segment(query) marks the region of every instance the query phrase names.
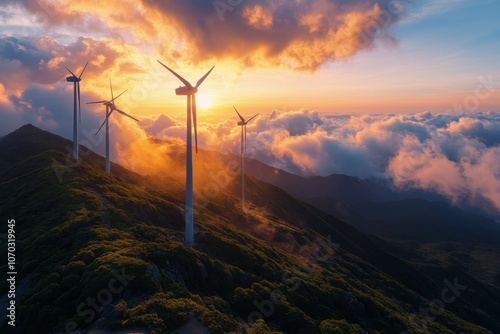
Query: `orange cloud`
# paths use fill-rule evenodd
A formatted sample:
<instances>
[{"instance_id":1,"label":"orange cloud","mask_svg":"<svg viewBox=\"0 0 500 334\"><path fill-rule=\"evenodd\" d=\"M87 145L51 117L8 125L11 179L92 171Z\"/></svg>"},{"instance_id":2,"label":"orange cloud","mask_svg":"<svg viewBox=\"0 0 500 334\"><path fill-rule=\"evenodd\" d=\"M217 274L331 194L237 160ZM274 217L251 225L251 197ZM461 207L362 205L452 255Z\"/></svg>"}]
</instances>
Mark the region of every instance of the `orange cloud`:
<instances>
[{"instance_id":1,"label":"orange cloud","mask_svg":"<svg viewBox=\"0 0 500 334\"><path fill-rule=\"evenodd\" d=\"M376 3L372 8L358 10L348 13L343 16L331 18L327 18L321 14L307 14L301 18L301 24L309 29L310 34L313 38L307 38L297 39L291 42L289 46L281 52L281 59L291 67L302 70L312 70L316 69L326 61L341 58L349 58L361 50L368 49L373 47L373 42L377 36L379 30L383 29L381 17L383 13Z\"/></svg>"},{"instance_id":2,"label":"orange cloud","mask_svg":"<svg viewBox=\"0 0 500 334\"><path fill-rule=\"evenodd\" d=\"M257 4L253 6L246 6L243 11L242 16L250 26L254 27L258 29L266 29L270 28L273 24L273 17L270 11L266 9L260 4Z\"/></svg>"},{"instance_id":3,"label":"orange cloud","mask_svg":"<svg viewBox=\"0 0 500 334\"><path fill-rule=\"evenodd\" d=\"M71 27L76 33L103 34L114 41L120 41L144 53L155 54L159 52L164 59L173 63L227 62L239 64L240 68L255 66L278 66L304 71L314 71L326 62L351 56L362 50L371 48L375 40L388 32L391 26L398 22L403 14L402 10L395 11L391 0L363 0L352 2L337 0L321 0L312 2L298 1L275 1L271 3L257 0L242 4L226 4L223 16L212 2L201 0L188 0L180 2L172 0L162 1L147 0L135 1L130 0L122 1L113 0L105 2L76 0L69 2L58 2L56 6L51 3L32 0L16 1L33 13L42 13L44 26L50 27Z\"/></svg>"}]
</instances>

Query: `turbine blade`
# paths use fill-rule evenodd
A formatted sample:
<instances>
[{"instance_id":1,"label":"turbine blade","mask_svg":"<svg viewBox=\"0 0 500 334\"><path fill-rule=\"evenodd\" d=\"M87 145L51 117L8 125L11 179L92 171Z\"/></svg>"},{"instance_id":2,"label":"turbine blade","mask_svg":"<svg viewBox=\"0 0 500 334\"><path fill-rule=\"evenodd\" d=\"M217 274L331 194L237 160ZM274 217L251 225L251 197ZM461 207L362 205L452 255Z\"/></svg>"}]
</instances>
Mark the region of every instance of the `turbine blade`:
<instances>
[{"instance_id":1,"label":"turbine blade","mask_svg":"<svg viewBox=\"0 0 500 334\"><path fill-rule=\"evenodd\" d=\"M110 102L112 102L117 99L127 91L128 91L128 89L124 91L116 97L111 100Z\"/></svg>"},{"instance_id":2,"label":"turbine blade","mask_svg":"<svg viewBox=\"0 0 500 334\"><path fill-rule=\"evenodd\" d=\"M157 61L174 75L185 85L190 88L193 88L191 84L185 79L174 71L158 60Z\"/></svg>"},{"instance_id":3,"label":"turbine blade","mask_svg":"<svg viewBox=\"0 0 500 334\"><path fill-rule=\"evenodd\" d=\"M245 122L245 120L239 113L235 107L233 106L234 109L238 115L242 122Z\"/></svg>"},{"instance_id":4,"label":"turbine blade","mask_svg":"<svg viewBox=\"0 0 500 334\"><path fill-rule=\"evenodd\" d=\"M78 76L79 80L82 76L87 66L89 61L87 61L79 77Z\"/></svg>"},{"instance_id":5,"label":"turbine blade","mask_svg":"<svg viewBox=\"0 0 500 334\"><path fill-rule=\"evenodd\" d=\"M113 92L112 84L111 81L111 77L110 80L110 88L112 97L111 101L114 101Z\"/></svg>"},{"instance_id":6,"label":"turbine blade","mask_svg":"<svg viewBox=\"0 0 500 334\"><path fill-rule=\"evenodd\" d=\"M121 110L117 109L114 109L121 114L130 118L138 122L139 122L141 121L136 118L128 114Z\"/></svg>"},{"instance_id":7,"label":"turbine blade","mask_svg":"<svg viewBox=\"0 0 500 334\"><path fill-rule=\"evenodd\" d=\"M249 119L246 123L250 122L252 120L260 114L257 114L255 115Z\"/></svg>"},{"instance_id":8,"label":"turbine blade","mask_svg":"<svg viewBox=\"0 0 500 334\"><path fill-rule=\"evenodd\" d=\"M198 88L208 76L214 68L216 66L213 66L203 77L199 79L195 87Z\"/></svg>"},{"instance_id":9,"label":"turbine blade","mask_svg":"<svg viewBox=\"0 0 500 334\"><path fill-rule=\"evenodd\" d=\"M77 82L77 86L78 102L78 107L79 119L79 123L81 123L81 103L80 90L80 86L79 82Z\"/></svg>"},{"instance_id":10,"label":"turbine blade","mask_svg":"<svg viewBox=\"0 0 500 334\"><path fill-rule=\"evenodd\" d=\"M245 124L244 129L244 150L246 153L247 145L247 129Z\"/></svg>"},{"instance_id":11,"label":"turbine blade","mask_svg":"<svg viewBox=\"0 0 500 334\"><path fill-rule=\"evenodd\" d=\"M109 101L103 100L102 101L88 102L85 104L100 104L108 102Z\"/></svg>"},{"instance_id":12,"label":"turbine blade","mask_svg":"<svg viewBox=\"0 0 500 334\"><path fill-rule=\"evenodd\" d=\"M70 71L68 67L65 67L71 74L73 77L77 78L77 77L71 70Z\"/></svg>"},{"instance_id":13,"label":"turbine blade","mask_svg":"<svg viewBox=\"0 0 500 334\"><path fill-rule=\"evenodd\" d=\"M106 116L105 120L103 122L99 128L95 135L97 135L103 126L109 118L110 116L113 111L112 109Z\"/></svg>"},{"instance_id":14,"label":"turbine blade","mask_svg":"<svg viewBox=\"0 0 500 334\"><path fill-rule=\"evenodd\" d=\"M195 94L193 94L192 97L192 107L193 117L193 121L195 136L195 144L196 154L197 152L197 114L196 101Z\"/></svg>"},{"instance_id":15,"label":"turbine blade","mask_svg":"<svg viewBox=\"0 0 500 334\"><path fill-rule=\"evenodd\" d=\"M96 137L97 135L98 134L105 123L107 118L106 118L101 125L98 130L95 134Z\"/></svg>"}]
</instances>

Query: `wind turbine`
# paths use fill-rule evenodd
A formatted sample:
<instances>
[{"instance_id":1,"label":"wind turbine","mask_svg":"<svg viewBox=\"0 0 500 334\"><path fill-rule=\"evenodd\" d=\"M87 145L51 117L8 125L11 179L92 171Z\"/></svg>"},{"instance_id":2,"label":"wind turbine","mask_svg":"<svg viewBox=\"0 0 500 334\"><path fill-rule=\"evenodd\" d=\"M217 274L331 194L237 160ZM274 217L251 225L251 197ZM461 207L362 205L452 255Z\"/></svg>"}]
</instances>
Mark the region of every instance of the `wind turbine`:
<instances>
[{"instance_id":1,"label":"wind turbine","mask_svg":"<svg viewBox=\"0 0 500 334\"><path fill-rule=\"evenodd\" d=\"M81 123L81 115L80 92L80 84L81 78L88 64L88 60L79 76L76 76L67 66L66 68L71 75L72 76L66 77L67 82L74 82L74 111L73 134L73 157L78 160L78 145L79 147L78 140L78 123ZM77 116L80 119L77 123Z\"/></svg>"},{"instance_id":2,"label":"wind turbine","mask_svg":"<svg viewBox=\"0 0 500 334\"><path fill-rule=\"evenodd\" d=\"M246 125L257 116L259 115L257 114L255 115L246 121L239 113L235 107L233 106L234 109L238 115L241 121L236 124L239 124L237 125L242 127L241 140L241 204L242 210L245 210L244 199L244 163L246 148Z\"/></svg>"},{"instance_id":3,"label":"wind turbine","mask_svg":"<svg viewBox=\"0 0 500 334\"><path fill-rule=\"evenodd\" d=\"M106 117L104 121L99 128L95 135L97 135L105 123L106 125L106 171L109 175L110 171L110 164L109 143L109 122L108 120L113 111L117 110L117 112L134 120L140 122L139 120L119 109L115 105L114 101L124 94L127 90L123 92L116 97L114 97L113 92L112 84L110 79L111 100L106 100L91 102L86 103L89 104L102 104L106 106Z\"/></svg>"},{"instance_id":4,"label":"wind turbine","mask_svg":"<svg viewBox=\"0 0 500 334\"><path fill-rule=\"evenodd\" d=\"M176 95L187 95L187 134L186 143L187 147L186 160L186 199L185 222L185 242L188 246L192 246L194 242L193 209L193 181L192 158L192 132L191 117L192 117L194 125L196 153L197 151L197 129L196 106L196 100L195 96L200 86L212 71L214 67L213 67L202 77L198 81L194 87L185 79L158 60L158 62L179 79L185 86L182 86L176 89Z\"/></svg>"}]
</instances>

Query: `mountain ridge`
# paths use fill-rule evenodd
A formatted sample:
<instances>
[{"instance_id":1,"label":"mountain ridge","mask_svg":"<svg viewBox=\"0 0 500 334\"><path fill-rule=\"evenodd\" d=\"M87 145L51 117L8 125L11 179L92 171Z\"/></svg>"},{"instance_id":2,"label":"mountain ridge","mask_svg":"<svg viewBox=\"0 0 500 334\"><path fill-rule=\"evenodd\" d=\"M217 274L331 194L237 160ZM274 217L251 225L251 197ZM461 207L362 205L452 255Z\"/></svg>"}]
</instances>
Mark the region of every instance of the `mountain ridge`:
<instances>
[{"instance_id":1,"label":"mountain ridge","mask_svg":"<svg viewBox=\"0 0 500 334\"><path fill-rule=\"evenodd\" d=\"M213 332L273 331L333 333L341 329L357 333L416 331L423 327L411 317L425 320L430 332L451 333L459 329L473 333L488 333L484 326L497 331L500 323L487 313L500 311L498 303L485 286L457 270L428 266L415 268L385 252L355 228L306 204L294 199L282 190L251 177L246 177L251 212L247 214L238 209L238 199L231 190L224 190L205 207L196 208L196 248L185 247L182 242L182 201L173 190L170 194L153 186L157 180L141 176L113 164L113 175L104 174L104 158L93 154L87 155L76 165L64 151L69 141L33 127L24 127L0 140L0 151L5 152L0 159L0 179L2 198L8 198L0 207L2 216L15 215L18 222L20 280L30 276L33 285L18 310L21 319L31 319L41 332L59 332L69 323L90 331L104 323L107 329L139 328L152 333L172 332L194 317ZM123 291L113 296L103 312L94 312L93 321L75 311L88 296L96 296L108 283L109 277L123 269L135 278ZM469 288L453 303L447 304L440 317L431 321L417 310L439 296L445 281L453 282L455 278ZM278 289L286 299L274 304L270 316L260 313L265 322L247 322L249 317ZM61 181L53 170L54 164L72 168ZM321 262L315 254L319 249L331 255ZM28 331L33 328L24 320L21 327ZM268 194L273 201L266 203L261 194ZM472 310L461 305L473 305ZM416 275L423 280L410 279ZM238 186L236 181L229 188Z\"/></svg>"},{"instance_id":2,"label":"mountain ridge","mask_svg":"<svg viewBox=\"0 0 500 334\"><path fill-rule=\"evenodd\" d=\"M247 172L258 178L284 189L293 196L345 221L363 232L376 237L374 241L383 248L409 261L439 262L443 265L454 265L459 266L494 289L500 291L500 227L497 222L474 211L470 212L449 203L440 197L432 198L427 193L411 192L395 193L388 187L376 182L343 175L332 175L328 177L318 177L306 178L283 171L254 160L248 160L247 165ZM396 248L384 241L397 244Z\"/></svg>"}]
</instances>

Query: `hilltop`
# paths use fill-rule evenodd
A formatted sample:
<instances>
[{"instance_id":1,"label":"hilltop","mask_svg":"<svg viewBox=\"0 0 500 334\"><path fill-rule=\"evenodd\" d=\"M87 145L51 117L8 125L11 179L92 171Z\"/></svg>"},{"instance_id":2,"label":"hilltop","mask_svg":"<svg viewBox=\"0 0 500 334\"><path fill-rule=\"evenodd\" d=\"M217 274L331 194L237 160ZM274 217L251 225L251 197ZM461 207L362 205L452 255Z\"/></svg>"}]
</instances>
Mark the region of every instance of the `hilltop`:
<instances>
[{"instance_id":1,"label":"hilltop","mask_svg":"<svg viewBox=\"0 0 500 334\"><path fill-rule=\"evenodd\" d=\"M79 333L132 330L142 333L197 332L229 333L459 333L483 333L500 332L500 298L494 291L456 267L411 262L392 255L370 237L343 221L291 196L280 188L247 175L246 182L249 213L241 211L237 194L238 180L233 180L200 203L195 212L195 248L183 246L183 206L182 181L167 177L143 176L112 163L112 175L104 173L104 159L90 151L78 163L68 156L69 141L31 125L27 125L0 139L0 216L16 219L18 286L23 289L17 299L18 332L65 333L80 329ZM11 332L11 328L2 322L2 331ZM7 283L3 280L0 291L7 291ZM3 262L0 271L8 271Z\"/></svg>"}]
</instances>

